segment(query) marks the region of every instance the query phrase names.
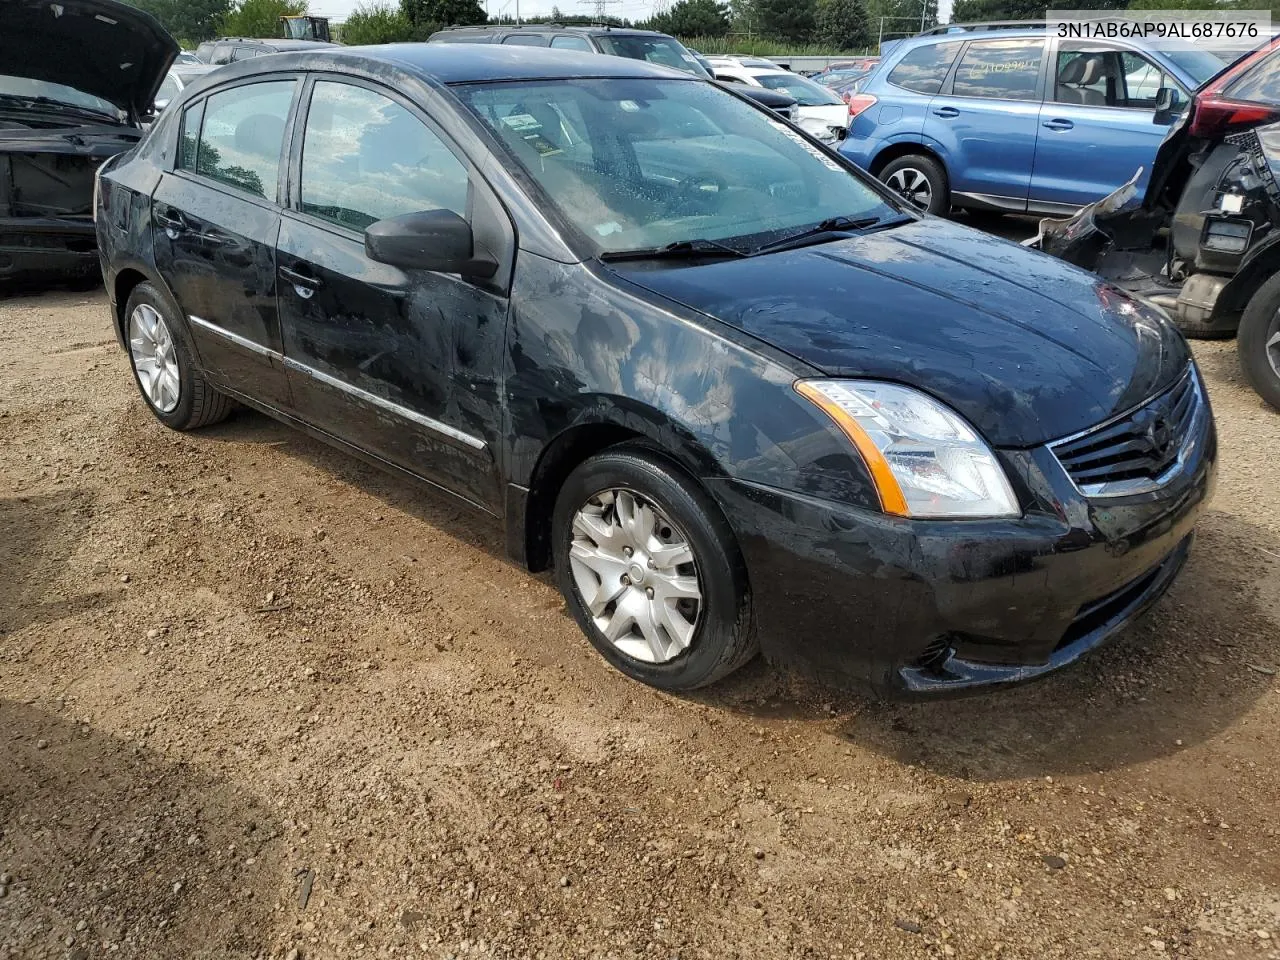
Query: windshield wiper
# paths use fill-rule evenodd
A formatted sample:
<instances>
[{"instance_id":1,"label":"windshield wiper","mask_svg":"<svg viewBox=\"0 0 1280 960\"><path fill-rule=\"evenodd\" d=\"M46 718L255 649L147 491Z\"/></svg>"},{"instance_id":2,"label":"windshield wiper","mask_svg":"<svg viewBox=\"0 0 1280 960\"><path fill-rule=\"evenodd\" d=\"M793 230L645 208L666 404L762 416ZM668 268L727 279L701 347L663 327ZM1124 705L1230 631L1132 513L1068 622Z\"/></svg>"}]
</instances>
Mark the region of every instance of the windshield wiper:
<instances>
[{"instance_id":1,"label":"windshield wiper","mask_svg":"<svg viewBox=\"0 0 1280 960\"><path fill-rule=\"evenodd\" d=\"M818 242L832 234L838 235L875 226L888 226L907 222L911 219L907 217L874 217L853 218L846 216L837 216L825 220L812 227L792 235L763 245L751 251L751 256L789 249L812 242Z\"/></svg>"},{"instance_id":2,"label":"windshield wiper","mask_svg":"<svg viewBox=\"0 0 1280 960\"><path fill-rule=\"evenodd\" d=\"M612 262L631 260L674 258L691 258L711 256L717 256L741 258L749 255L745 252L714 240L704 239L694 239L673 242L660 247L605 252L600 255L601 260Z\"/></svg>"}]
</instances>

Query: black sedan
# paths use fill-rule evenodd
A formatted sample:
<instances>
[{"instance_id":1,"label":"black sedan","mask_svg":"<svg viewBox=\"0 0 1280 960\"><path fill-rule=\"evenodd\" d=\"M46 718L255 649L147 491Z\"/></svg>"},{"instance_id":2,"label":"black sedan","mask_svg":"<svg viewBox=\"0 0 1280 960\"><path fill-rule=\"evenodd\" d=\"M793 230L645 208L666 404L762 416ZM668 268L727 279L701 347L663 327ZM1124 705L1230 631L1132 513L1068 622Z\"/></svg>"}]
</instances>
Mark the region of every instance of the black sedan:
<instances>
[{"instance_id":1,"label":"black sedan","mask_svg":"<svg viewBox=\"0 0 1280 960\"><path fill-rule=\"evenodd\" d=\"M181 431L216 422L236 400L458 498L504 522L510 556L533 571L553 567L570 609L598 651L628 675L670 690L702 686L764 653L892 693L933 695L1032 678L1071 661L1112 634L1161 595L1183 564L1212 479L1217 447L1210 408L1183 339L1159 311L1058 260L906 209L889 192L796 128L734 94L645 62L523 47L430 44L279 55L229 66L185 89L142 145L102 169L96 218L113 323L146 404L163 423Z\"/></svg>"}]
</instances>

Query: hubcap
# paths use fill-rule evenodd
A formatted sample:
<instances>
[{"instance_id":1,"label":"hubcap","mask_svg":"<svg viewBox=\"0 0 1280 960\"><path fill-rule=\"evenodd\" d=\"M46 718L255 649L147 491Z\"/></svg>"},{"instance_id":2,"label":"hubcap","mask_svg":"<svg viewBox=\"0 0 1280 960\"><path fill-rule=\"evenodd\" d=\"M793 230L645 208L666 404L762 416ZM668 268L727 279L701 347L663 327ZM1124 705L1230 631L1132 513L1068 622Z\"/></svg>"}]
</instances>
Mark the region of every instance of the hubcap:
<instances>
[{"instance_id":1,"label":"hubcap","mask_svg":"<svg viewBox=\"0 0 1280 960\"><path fill-rule=\"evenodd\" d=\"M173 411L178 404L180 392L180 375L172 336L162 315L153 307L147 304L139 304L130 315L129 324L130 352L133 364L144 394L155 409L164 415Z\"/></svg>"},{"instance_id":2,"label":"hubcap","mask_svg":"<svg viewBox=\"0 0 1280 960\"><path fill-rule=\"evenodd\" d=\"M1280 316L1273 321L1271 335L1266 344L1267 359L1276 377L1280 379Z\"/></svg>"},{"instance_id":3,"label":"hubcap","mask_svg":"<svg viewBox=\"0 0 1280 960\"><path fill-rule=\"evenodd\" d=\"M894 171L886 178L885 183L910 203L921 209L927 209L932 197L932 189L926 174L917 168L903 167Z\"/></svg>"},{"instance_id":4,"label":"hubcap","mask_svg":"<svg viewBox=\"0 0 1280 960\"><path fill-rule=\"evenodd\" d=\"M687 650L693 639L703 606L696 560L686 535L652 502L628 489L610 489L592 496L574 515L569 560L576 587L597 628L620 652L643 662L666 663Z\"/></svg>"}]
</instances>

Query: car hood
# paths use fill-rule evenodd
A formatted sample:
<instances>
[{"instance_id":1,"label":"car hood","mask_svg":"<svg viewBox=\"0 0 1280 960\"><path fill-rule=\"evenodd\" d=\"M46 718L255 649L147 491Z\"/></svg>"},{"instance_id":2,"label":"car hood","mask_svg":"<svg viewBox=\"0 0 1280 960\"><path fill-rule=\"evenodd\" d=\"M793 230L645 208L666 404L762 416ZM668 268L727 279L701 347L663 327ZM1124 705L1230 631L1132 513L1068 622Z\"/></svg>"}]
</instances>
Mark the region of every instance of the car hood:
<instances>
[{"instance_id":1,"label":"car hood","mask_svg":"<svg viewBox=\"0 0 1280 960\"><path fill-rule=\"evenodd\" d=\"M116 0L6 0L0 7L0 73L66 85L106 100L137 117L148 111L166 72L180 50L177 43L149 14Z\"/></svg>"},{"instance_id":2,"label":"car hood","mask_svg":"<svg viewBox=\"0 0 1280 960\"><path fill-rule=\"evenodd\" d=\"M737 328L833 376L877 378L912 385L951 405L998 447L1030 447L1086 429L1142 402L1175 379L1190 360L1186 343L1160 312L1077 268L986 234L928 217L899 227L761 257L688 265L663 261L617 263L612 268L631 282Z\"/></svg>"}]
</instances>

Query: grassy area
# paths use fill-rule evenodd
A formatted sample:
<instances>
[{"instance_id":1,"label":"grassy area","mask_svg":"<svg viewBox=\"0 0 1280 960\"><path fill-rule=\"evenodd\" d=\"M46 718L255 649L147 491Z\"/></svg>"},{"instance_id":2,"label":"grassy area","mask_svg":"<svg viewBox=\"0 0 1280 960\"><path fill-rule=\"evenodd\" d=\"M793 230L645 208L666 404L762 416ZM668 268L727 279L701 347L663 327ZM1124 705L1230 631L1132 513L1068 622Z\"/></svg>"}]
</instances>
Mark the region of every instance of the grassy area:
<instances>
[{"instance_id":1,"label":"grassy area","mask_svg":"<svg viewBox=\"0 0 1280 960\"><path fill-rule=\"evenodd\" d=\"M768 56L821 56L874 55L874 49L870 47L854 50L833 50L823 45L788 43L759 38L694 36L679 38L685 45L707 55L728 54Z\"/></svg>"}]
</instances>

